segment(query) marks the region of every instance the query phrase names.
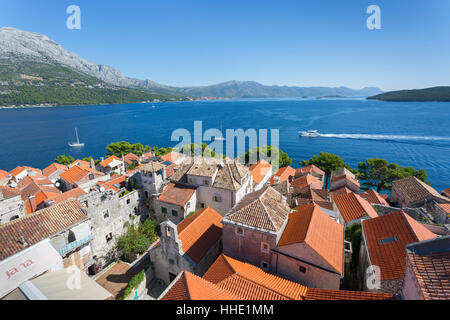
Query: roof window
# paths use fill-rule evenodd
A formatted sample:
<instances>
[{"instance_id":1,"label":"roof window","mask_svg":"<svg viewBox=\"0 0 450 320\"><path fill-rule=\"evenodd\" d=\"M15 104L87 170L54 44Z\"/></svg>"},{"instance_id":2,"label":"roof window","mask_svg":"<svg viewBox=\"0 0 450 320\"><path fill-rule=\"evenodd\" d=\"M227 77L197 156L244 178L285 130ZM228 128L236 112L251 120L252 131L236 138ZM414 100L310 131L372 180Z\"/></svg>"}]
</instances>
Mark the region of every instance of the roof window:
<instances>
[{"instance_id":1,"label":"roof window","mask_svg":"<svg viewBox=\"0 0 450 320\"><path fill-rule=\"evenodd\" d=\"M385 244L397 241L399 239L395 236L393 237L381 239L379 240L380 244Z\"/></svg>"}]
</instances>

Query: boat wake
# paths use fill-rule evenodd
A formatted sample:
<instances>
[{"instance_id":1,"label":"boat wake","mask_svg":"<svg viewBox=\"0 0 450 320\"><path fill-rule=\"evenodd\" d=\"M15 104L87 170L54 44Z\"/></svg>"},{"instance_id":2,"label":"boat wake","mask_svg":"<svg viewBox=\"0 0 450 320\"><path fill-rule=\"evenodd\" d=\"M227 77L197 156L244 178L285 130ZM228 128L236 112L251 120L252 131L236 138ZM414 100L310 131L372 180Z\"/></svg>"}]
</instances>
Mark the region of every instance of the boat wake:
<instances>
[{"instance_id":1,"label":"boat wake","mask_svg":"<svg viewBox=\"0 0 450 320\"><path fill-rule=\"evenodd\" d=\"M426 136L415 136L393 135L388 135L366 134L320 134L320 137L329 138L348 139L371 140L381 140L406 141L404 140L411 141L421 141L419 140L426 141L450 141L450 137Z\"/></svg>"}]
</instances>

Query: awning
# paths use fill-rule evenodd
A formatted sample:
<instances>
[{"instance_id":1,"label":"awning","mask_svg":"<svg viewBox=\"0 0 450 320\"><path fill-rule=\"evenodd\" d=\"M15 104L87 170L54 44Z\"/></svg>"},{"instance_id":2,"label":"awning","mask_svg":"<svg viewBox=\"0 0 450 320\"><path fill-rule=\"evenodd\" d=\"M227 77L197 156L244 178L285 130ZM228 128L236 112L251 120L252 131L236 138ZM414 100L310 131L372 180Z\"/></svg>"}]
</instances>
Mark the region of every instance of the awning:
<instances>
[{"instance_id":1,"label":"awning","mask_svg":"<svg viewBox=\"0 0 450 320\"><path fill-rule=\"evenodd\" d=\"M71 267L66 269L62 269L54 272L47 273L24 283L5 298L5 300L105 300L113 296L109 292L76 267Z\"/></svg>"},{"instance_id":2,"label":"awning","mask_svg":"<svg viewBox=\"0 0 450 320\"><path fill-rule=\"evenodd\" d=\"M76 241L79 241L85 239L91 235L90 228L88 224L89 223L84 222L75 227L70 229L71 232L73 232Z\"/></svg>"},{"instance_id":3,"label":"awning","mask_svg":"<svg viewBox=\"0 0 450 320\"><path fill-rule=\"evenodd\" d=\"M48 300L104 300L112 296L110 293L96 282L87 276L86 274L76 267L72 267L45 274L30 281Z\"/></svg>"},{"instance_id":4,"label":"awning","mask_svg":"<svg viewBox=\"0 0 450 320\"><path fill-rule=\"evenodd\" d=\"M48 239L45 240L14 255L0 262L0 297L4 296L28 280L33 278L47 271L62 268L62 258L54 248L53 248Z\"/></svg>"}]
</instances>

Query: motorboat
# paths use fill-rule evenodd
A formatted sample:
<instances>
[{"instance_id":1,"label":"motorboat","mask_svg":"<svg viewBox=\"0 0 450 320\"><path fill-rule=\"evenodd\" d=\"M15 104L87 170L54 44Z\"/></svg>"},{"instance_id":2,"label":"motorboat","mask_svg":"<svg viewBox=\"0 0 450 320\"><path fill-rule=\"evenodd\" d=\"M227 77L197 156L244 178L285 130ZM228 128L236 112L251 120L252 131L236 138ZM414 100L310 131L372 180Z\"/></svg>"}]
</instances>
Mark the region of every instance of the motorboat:
<instances>
[{"instance_id":1,"label":"motorboat","mask_svg":"<svg viewBox=\"0 0 450 320\"><path fill-rule=\"evenodd\" d=\"M308 130L306 131L301 131L297 132L302 136L300 137L308 137L313 138L320 137L320 132L319 134L318 130Z\"/></svg>"}]
</instances>

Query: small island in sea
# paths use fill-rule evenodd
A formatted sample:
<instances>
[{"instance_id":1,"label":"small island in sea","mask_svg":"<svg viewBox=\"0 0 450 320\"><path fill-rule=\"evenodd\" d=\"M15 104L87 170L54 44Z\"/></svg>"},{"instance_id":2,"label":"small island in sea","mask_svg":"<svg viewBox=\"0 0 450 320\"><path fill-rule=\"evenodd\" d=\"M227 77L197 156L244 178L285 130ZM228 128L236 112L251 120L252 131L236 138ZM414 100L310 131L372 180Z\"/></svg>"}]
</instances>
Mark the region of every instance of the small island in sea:
<instances>
[{"instance_id":1,"label":"small island in sea","mask_svg":"<svg viewBox=\"0 0 450 320\"><path fill-rule=\"evenodd\" d=\"M450 86L440 86L438 87L434 87L422 89L412 90L405 90L393 91L384 93L369 97L366 99L386 101L423 102L431 102L435 101L444 102L450 102Z\"/></svg>"}]
</instances>

